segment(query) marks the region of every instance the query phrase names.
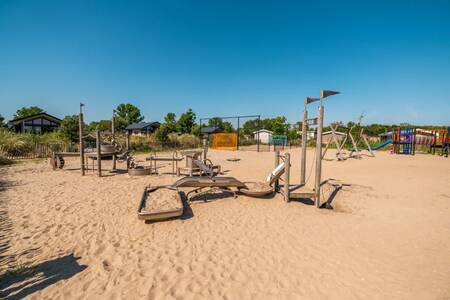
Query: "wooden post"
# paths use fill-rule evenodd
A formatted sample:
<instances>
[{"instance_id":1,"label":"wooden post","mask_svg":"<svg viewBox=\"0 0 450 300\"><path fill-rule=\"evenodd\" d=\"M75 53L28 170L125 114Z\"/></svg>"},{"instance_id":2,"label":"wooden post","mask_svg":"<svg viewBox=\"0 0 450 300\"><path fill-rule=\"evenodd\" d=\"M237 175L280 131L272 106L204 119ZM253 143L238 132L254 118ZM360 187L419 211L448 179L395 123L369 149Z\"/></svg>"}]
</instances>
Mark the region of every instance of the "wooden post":
<instances>
[{"instance_id":1,"label":"wooden post","mask_svg":"<svg viewBox=\"0 0 450 300\"><path fill-rule=\"evenodd\" d=\"M362 127L361 132L361 137L363 140L369 152L372 157L375 157L375 154L374 154L368 141L364 135L363 133L364 129Z\"/></svg>"},{"instance_id":2,"label":"wooden post","mask_svg":"<svg viewBox=\"0 0 450 300\"><path fill-rule=\"evenodd\" d=\"M127 151L129 151L131 146L130 141L130 134L128 130L126 132L126 147Z\"/></svg>"},{"instance_id":3,"label":"wooden post","mask_svg":"<svg viewBox=\"0 0 450 300\"><path fill-rule=\"evenodd\" d=\"M113 110L113 113L111 123L111 129L112 139L112 143L114 146L116 145L115 140L115 110ZM115 150L112 159L113 159L113 163L112 170L115 171L116 169L116 152Z\"/></svg>"},{"instance_id":4,"label":"wooden post","mask_svg":"<svg viewBox=\"0 0 450 300\"><path fill-rule=\"evenodd\" d=\"M359 150L356 143L355 139L353 138L352 131L351 133L352 128L351 128L348 134L349 134L351 141L352 141L353 149L350 153L349 157L351 157L354 151L355 153L356 151L356 157L359 158L360 158L360 155Z\"/></svg>"},{"instance_id":5,"label":"wooden post","mask_svg":"<svg viewBox=\"0 0 450 300\"><path fill-rule=\"evenodd\" d=\"M306 98L305 100L304 109L302 125L302 143L301 148L302 146L301 153L301 170L300 183L301 185L305 185L306 167L306 162L307 132L307 120L308 116L307 109Z\"/></svg>"},{"instance_id":6,"label":"wooden post","mask_svg":"<svg viewBox=\"0 0 450 300\"><path fill-rule=\"evenodd\" d=\"M97 161L98 176L100 177L102 176L101 171L101 141L100 132L98 129L96 132L96 151L97 157L96 155Z\"/></svg>"},{"instance_id":7,"label":"wooden post","mask_svg":"<svg viewBox=\"0 0 450 300\"><path fill-rule=\"evenodd\" d=\"M81 175L84 176L85 174L85 166L84 147L84 143L83 136L84 134L83 129L84 125L83 120L83 116L82 107L85 105L81 103L80 104L79 123L79 149L80 157Z\"/></svg>"},{"instance_id":8,"label":"wooden post","mask_svg":"<svg viewBox=\"0 0 450 300\"><path fill-rule=\"evenodd\" d=\"M320 207L321 185L321 180L322 158L321 156L322 152L322 136L323 122L324 108L321 101L321 103L318 110L318 125L317 129L316 148L316 155L315 178L315 201L316 207Z\"/></svg>"},{"instance_id":9,"label":"wooden post","mask_svg":"<svg viewBox=\"0 0 450 300\"><path fill-rule=\"evenodd\" d=\"M206 161L207 157L208 148L207 141L208 140L204 139L202 140L203 146L203 161Z\"/></svg>"},{"instance_id":10,"label":"wooden post","mask_svg":"<svg viewBox=\"0 0 450 300\"><path fill-rule=\"evenodd\" d=\"M284 199L287 203L288 202L290 201L290 155L289 153L285 153L285 163L284 182Z\"/></svg>"},{"instance_id":11,"label":"wooden post","mask_svg":"<svg viewBox=\"0 0 450 300\"><path fill-rule=\"evenodd\" d=\"M280 158L280 154L278 150L276 151L275 152L275 164L274 162L275 168L279 165ZM276 193L279 189L279 180L276 180L274 184L274 190Z\"/></svg>"}]
</instances>

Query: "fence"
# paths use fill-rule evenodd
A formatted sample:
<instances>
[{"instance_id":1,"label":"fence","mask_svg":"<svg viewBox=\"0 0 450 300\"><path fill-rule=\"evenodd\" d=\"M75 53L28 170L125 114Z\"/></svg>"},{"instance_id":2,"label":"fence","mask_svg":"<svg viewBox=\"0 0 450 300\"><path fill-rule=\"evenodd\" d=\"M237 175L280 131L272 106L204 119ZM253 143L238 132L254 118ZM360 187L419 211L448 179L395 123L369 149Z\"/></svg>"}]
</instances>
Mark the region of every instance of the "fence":
<instances>
[{"instance_id":1,"label":"fence","mask_svg":"<svg viewBox=\"0 0 450 300\"><path fill-rule=\"evenodd\" d=\"M8 148L0 146L0 154L9 159L26 159L47 158L51 157L53 152L75 152L79 150L76 144L66 143L60 143L56 144L52 143L36 143L34 144L18 145L13 148Z\"/></svg>"}]
</instances>

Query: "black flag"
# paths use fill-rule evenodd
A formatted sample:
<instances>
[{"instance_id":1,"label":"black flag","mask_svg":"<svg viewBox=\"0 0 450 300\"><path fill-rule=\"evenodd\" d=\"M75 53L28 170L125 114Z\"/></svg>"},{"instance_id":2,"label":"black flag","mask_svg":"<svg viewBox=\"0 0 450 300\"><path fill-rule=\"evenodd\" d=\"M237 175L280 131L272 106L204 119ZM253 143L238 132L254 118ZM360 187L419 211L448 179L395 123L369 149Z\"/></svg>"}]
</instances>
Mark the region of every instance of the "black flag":
<instances>
[{"instance_id":1,"label":"black flag","mask_svg":"<svg viewBox=\"0 0 450 300\"><path fill-rule=\"evenodd\" d=\"M321 97L322 99L327 97L330 96L335 95L341 93L339 92L327 90L321 90Z\"/></svg>"}]
</instances>

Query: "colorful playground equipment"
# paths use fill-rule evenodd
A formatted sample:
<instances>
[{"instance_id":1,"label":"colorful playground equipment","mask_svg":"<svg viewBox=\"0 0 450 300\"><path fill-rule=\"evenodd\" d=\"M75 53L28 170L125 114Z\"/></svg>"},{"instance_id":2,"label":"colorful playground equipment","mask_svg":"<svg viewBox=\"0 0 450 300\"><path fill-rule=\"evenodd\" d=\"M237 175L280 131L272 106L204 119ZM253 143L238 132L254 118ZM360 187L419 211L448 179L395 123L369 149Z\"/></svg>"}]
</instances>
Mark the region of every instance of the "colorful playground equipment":
<instances>
[{"instance_id":1,"label":"colorful playground equipment","mask_svg":"<svg viewBox=\"0 0 450 300\"><path fill-rule=\"evenodd\" d=\"M398 154L414 155L415 153L416 134L416 130L414 129L409 128L403 129L397 128L393 133L392 137L393 145L393 150L392 148L393 153Z\"/></svg>"},{"instance_id":2,"label":"colorful playground equipment","mask_svg":"<svg viewBox=\"0 0 450 300\"><path fill-rule=\"evenodd\" d=\"M441 150L439 154L448 157L448 155L450 144L450 135L449 137L450 127L446 129L432 130L428 130L417 128L396 128L391 134L392 138L370 149L374 150L378 150L392 143L392 153L410 155L414 155L419 146L422 150L432 154L437 154L437 150Z\"/></svg>"}]
</instances>

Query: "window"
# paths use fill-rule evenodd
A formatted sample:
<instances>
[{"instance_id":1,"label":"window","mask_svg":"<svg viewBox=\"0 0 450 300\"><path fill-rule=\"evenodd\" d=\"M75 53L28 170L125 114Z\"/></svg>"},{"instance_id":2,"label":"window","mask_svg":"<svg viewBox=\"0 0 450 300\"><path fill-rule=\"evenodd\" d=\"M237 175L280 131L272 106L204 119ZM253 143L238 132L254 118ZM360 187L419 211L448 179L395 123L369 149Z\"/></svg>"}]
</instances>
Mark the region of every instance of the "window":
<instances>
[{"instance_id":1,"label":"window","mask_svg":"<svg viewBox=\"0 0 450 300\"><path fill-rule=\"evenodd\" d=\"M49 125L52 123L50 121L46 119L42 119L42 124L45 125Z\"/></svg>"},{"instance_id":2,"label":"window","mask_svg":"<svg viewBox=\"0 0 450 300\"><path fill-rule=\"evenodd\" d=\"M36 119L35 119L32 121L34 125L41 125L42 123L42 119L40 118Z\"/></svg>"}]
</instances>

